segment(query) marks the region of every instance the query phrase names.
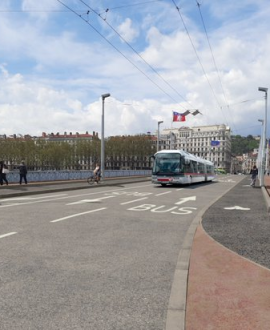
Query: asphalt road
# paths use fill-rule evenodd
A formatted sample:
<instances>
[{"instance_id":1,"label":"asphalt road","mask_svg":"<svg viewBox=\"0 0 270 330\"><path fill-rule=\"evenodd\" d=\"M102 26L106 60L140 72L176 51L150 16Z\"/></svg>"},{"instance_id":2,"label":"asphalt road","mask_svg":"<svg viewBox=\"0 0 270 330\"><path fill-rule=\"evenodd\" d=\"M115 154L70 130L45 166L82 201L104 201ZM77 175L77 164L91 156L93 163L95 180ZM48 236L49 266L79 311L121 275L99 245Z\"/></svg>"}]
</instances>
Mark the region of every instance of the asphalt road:
<instances>
[{"instance_id":1,"label":"asphalt road","mask_svg":"<svg viewBox=\"0 0 270 330\"><path fill-rule=\"evenodd\" d=\"M0 317L2 330L72 329L125 330L165 330L169 300L172 294L172 287L179 254L188 231L195 217L204 209L237 183L241 178L229 176L222 182L181 187L156 187L149 182L110 187L101 186L90 190L80 190L2 199L0 206L1 217L0 222Z\"/></svg>"}]
</instances>

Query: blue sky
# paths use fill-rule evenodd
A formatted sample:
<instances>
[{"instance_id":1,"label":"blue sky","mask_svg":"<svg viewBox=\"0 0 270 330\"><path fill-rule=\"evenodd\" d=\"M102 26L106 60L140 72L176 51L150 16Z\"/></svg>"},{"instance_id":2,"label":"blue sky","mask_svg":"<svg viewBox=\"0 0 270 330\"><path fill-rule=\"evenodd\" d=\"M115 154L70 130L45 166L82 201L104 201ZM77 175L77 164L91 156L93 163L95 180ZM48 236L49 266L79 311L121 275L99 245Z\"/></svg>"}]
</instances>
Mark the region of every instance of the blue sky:
<instances>
[{"instance_id":1,"label":"blue sky","mask_svg":"<svg viewBox=\"0 0 270 330\"><path fill-rule=\"evenodd\" d=\"M160 128L181 127L181 123L172 123L172 111L183 112L188 109L199 109L202 115L186 117L185 126L225 124L231 127L233 133L245 136L249 134L261 135L261 124L257 120L264 117L264 93L258 91L258 86L269 87L270 55L270 6L268 0L244 0L238 1L202 0L198 1L186 0L181 1L167 0L116 0L93 1L87 0L45 0L38 2L34 0L1 0L0 8L0 134L24 134L39 135L43 132L101 132L101 94L110 93L111 97L105 100L105 136L116 135L156 133L158 120L164 121Z\"/></svg>"}]
</instances>

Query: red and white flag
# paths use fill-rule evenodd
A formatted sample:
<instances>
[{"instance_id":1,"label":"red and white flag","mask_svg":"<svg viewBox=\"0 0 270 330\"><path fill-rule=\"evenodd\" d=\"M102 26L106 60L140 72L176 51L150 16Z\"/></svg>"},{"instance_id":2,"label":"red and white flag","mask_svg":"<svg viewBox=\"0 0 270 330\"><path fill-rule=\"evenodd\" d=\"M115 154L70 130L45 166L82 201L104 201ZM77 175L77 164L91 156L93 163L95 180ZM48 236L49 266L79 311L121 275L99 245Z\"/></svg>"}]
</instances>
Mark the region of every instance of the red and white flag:
<instances>
[{"instance_id":1,"label":"red and white flag","mask_svg":"<svg viewBox=\"0 0 270 330\"><path fill-rule=\"evenodd\" d=\"M173 122L181 122L186 121L185 117L186 116L182 114L177 112L173 112Z\"/></svg>"}]
</instances>

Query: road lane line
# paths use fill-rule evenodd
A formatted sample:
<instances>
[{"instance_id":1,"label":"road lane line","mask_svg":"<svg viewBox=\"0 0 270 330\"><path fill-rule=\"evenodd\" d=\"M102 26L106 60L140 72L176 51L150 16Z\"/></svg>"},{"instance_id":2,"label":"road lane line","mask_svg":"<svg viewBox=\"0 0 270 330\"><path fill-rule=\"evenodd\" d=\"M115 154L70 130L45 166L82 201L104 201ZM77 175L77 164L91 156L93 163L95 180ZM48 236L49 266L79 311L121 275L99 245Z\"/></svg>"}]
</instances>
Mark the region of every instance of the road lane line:
<instances>
[{"instance_id":1,"label":"road lane line","mask_svg":"<svg viewBox=\"0 0 270 330\"><path fill-rule=\"evenodd\" d=\"M161 194L157 194L154 196L160 196L166 194L171 193L171 191L166 191L168 192L159 193Z\"/></svg>"},{"instance_id":2,"label":"road lane line","mask_svg":"<svg viewBox=\"0 0 270 330\"><path fill-rule=\"evenodd\" d=\"M48 195L49 194L41 196L33 197L29 196L23 197L17 197L11 198L1 199L1 202L14 201L32 201L44 199L53 197L51 195L51 193L49 197ZM58 195L53 195L54 199L56 197L60 197L67 196L67 194L56 194Z\"/></svg>"},{"instance_id":3,"label":"road lane line","mask_svg":"<svg viewBox=\"0 0 270 330\"><path fill-rule=\"evenodd\" d=\"M27 202L17 203L4 205L0 205L0 208L5 208L15 206L19 206L32 204L41 203L47 202L60 200L74 198L85 196L101 194L117 191L134 189L144 187L153 186L148 184L148 185L137 186L133 187L127 187L119 189L116 189L104 191L100 191L84 194L73 195L69 195L61 197L50 199L38 200Z\"/></svg>"},{"instance_id":4,"label":"road lane line","mask_svg":"<svg viewBox=\"0 0 270 330\"><path fill-rule=\"evenodd\" d=\"M16 232L11 232L6 234L0 235L0 239L6 237L16 234L18 233Z\"/></svg>"},{"instance_id":5,"label":"road lane line","mask_svg":"<svg viewBox=\"0 0 270 330\"><path fill-rule=\"evenodd\" d=\"M81 200L79 201L66 204L67 205L73 205L87 203L95 202L99 202L104 199L113 198L117 196L105 196L107 197L102 197L90 200L90 199Z\"/></svg>"},{"instance_id":6,"label":"road lane line","mask_svg":"<svg viewBox=\"0 0 270 330\"><path fill-rule=\"evenodd\" d=\"M120 205L124 205L132 203L143 200L148 199L148 197L143 197L145 198L142 198L130 201L121 203Z\"/></svg>"},{"instance_id":7,"label":"road lane line","mask_svg":"<svg viewBox=\"0 0 270 330\"><path fill-rule=\"evenodd\" d=\"M103 208L102 208L89 211L75 214L65 217L57 219L51 221L49 221L53 223L65 220L71 218L76 217L87 214L100 211L108 208L105 208L107 207Z\"/></svg>"}]
</instances>

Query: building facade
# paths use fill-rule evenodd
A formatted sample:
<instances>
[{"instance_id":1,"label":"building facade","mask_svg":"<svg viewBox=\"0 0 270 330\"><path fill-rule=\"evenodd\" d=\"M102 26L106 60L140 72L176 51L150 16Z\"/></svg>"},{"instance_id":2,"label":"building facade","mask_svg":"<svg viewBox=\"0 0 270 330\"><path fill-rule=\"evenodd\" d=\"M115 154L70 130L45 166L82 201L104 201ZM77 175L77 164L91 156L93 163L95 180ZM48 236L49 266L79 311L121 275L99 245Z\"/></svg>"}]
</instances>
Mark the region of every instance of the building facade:
<instances>
[{"instance_id":1,"label":"building facade","mask_svg":"<svg viewBox=\"0 0 270 330\"><path fill-rule=\"evenodd\" d=\"M216 168L224 169L227 173L231 171L231 128L225 125L211 125L207 126L185 127L163 129L160 135L159 150L166 149L181 149L200 157L209 160L213 162Z\"/></svg>"}]
</instances>

